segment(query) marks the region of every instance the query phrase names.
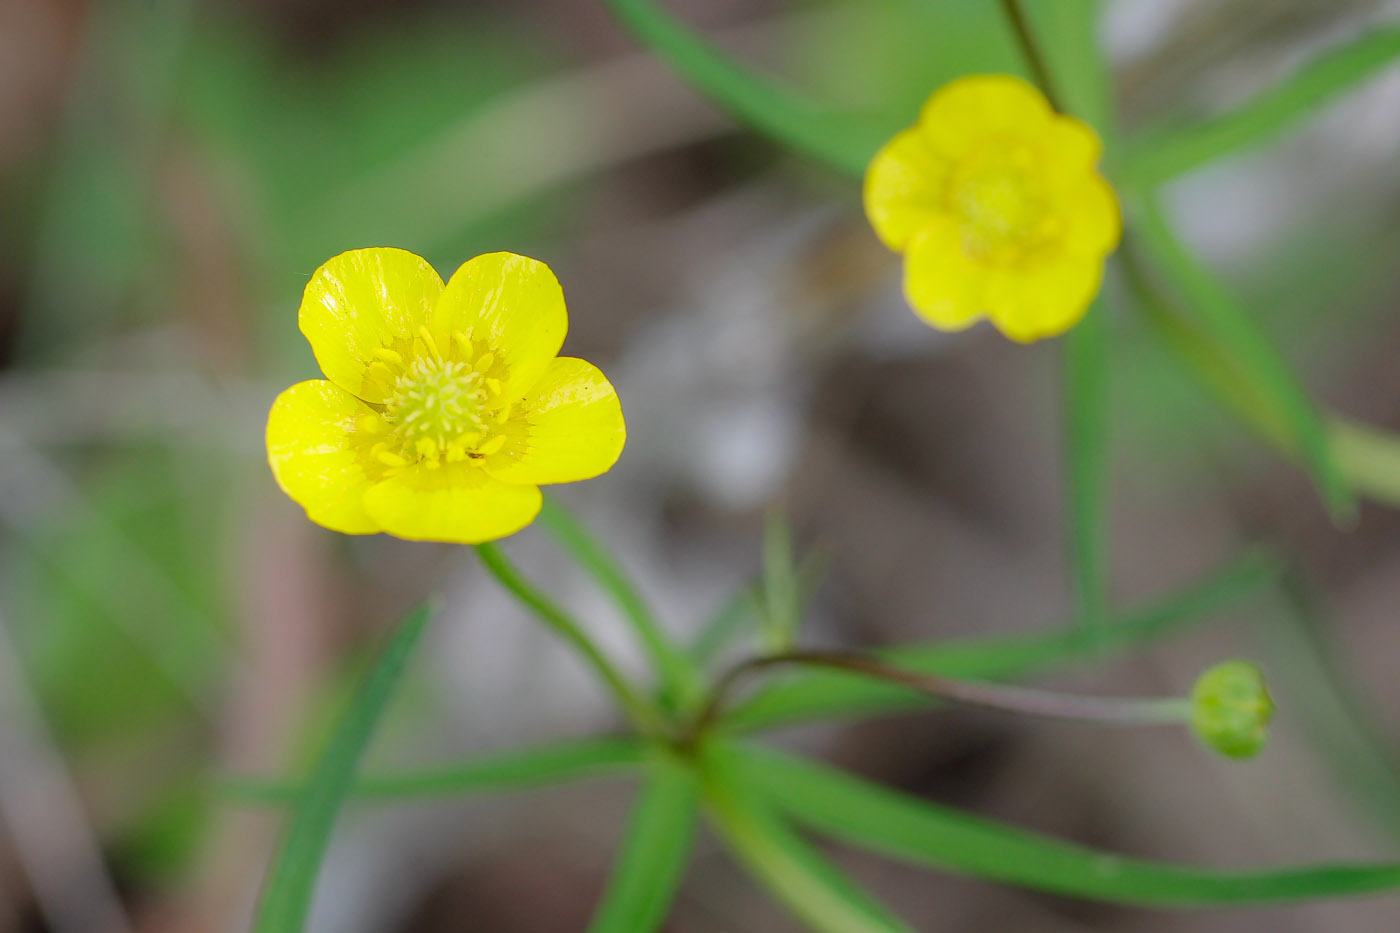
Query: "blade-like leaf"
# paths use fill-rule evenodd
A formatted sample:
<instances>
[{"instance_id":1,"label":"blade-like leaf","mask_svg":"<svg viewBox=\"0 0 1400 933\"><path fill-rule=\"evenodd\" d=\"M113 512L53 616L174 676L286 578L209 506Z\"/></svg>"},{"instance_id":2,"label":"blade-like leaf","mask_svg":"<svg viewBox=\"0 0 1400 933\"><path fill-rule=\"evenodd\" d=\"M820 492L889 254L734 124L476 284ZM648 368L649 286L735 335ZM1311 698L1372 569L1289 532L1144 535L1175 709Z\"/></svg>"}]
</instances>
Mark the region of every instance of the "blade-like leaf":
<instances>
[{"instance_id":1,"label":"blade-like leaf","mask_svg":"<svg viewBox=\"0 0 1400 933\"><path fill-rule=\"evenodd\" d=\"M1137 242L1182 299L1204 335L1250 379L1260 397L1270 405L1278 420L1287 425L1290 437L1296 445L1328 509L1337 519L1348 520L1356 509L1348 485L1330 448L1324 421L1288 367L1272 347L1247 312L1214 275L1191 254L1170 225L1161 207L1153 197L1142 197L1135 211Z\"/></svg>"},{"instance_id":2,"label":"blade-like leaf","mask_svg":"<svg viewBox=\"0 0 1400 933\"><path fill-rule=\"evenodd\" d=\"M809 155L851 175L860 177L873 154L895 131L872 127L853 115L842 114L817 106L793 91L759 75L729 58L671 15L658 8L651 0L604 0L614 16L640 43L664 59L690 84L736 118L793 149Z\"/></svg>"},{"instance_id":3,"label":"blade-like leaf","mask_svg":"<svg viewBox=\"0 0 1400 933\"><path fill-rule=\"evenodd\" d=\"M1193 127L1165 127L1144 133L1132 144L1126 159L1126 176L1130 184L1149 186L1161 183L1228 154L1266 140L1314 112L1329 99L1349 89L1400 56L1400 26L1386 26L1370 30L1358 38L1316 58L1291 77L1233 111Z\"/></svg>"},{"instance_id":4,"label":"blade-like leaf","mask_svg":"<svg viewBox=\"0 0 1400 933\"><path fill-rule=\"evenodd\" d=\"M652 774L642 789L628 826L626 838L605 894L589 927L589 933L644 933L658 929L665 919L686 866L698 810L698 782L693 770L675 761L659 760L652 763Z\"/></svg>"},{"instance_id":5,"label":"blade-like leaf","mask_svg":"<svg viewBox=\"0 0 1400 933\"><path fill-rule=\"evenodd\" d=\"M1272 662L1268 665L1271 689L1279 696L1306 697L1306 702L1290 704L1290 712L1325 768L1344 792L1366 829L1386 831L1392 839L1400 838L1400 763L1375 712L1383 706L1366 702L1360 695L1360 686L1335 649L1336 626L1328 625L1317 599L1297 574L1285 578L1284 594L1288 611L1272 614L1258 626L1261 640L1268 646Z\"/></svg>"},{"instance_id":6,"label":"blade-like leaf","mask_svg":"<svg viewBox=\"0 0 1400 933\"><path fill-rule=\"evenodd\" d=\"M1181 630L1254 593L1277 576L1277 562L1264 553L1250 553L1185 590L1107 625L1098 639L1089 639L1075 626L1063 626L1054 631L1025 636L903 647L880 653L883 658L908 670L965 679L1008 680L1090 659L1102 659L1107 651L1122 650ZM817 718L859 715L923 707L934 701L908 689L841 671L803 672L765 688L734 709L724 720L731 729L754 730Z\"/></svg>"},{"instance_id":7,"label":"blade-like leaf","mask_svg":"<svg viewBox=\"0 0 1400 933\"><path fill-rule=\"evenodd\" d=\"M762 610L762 579L750 582L738 590L703 624L687 652L693 663L702 668L713 662L720 654ZM821 548L813 548L803 555L796 569L797 618L803 618L820 585L829 565L829 555Z\"/></svg>"},{"instance_id":8,"label":"blade-like leaf","mask_svg":"<svg viewBox=\"0 0 1400 933\"><path fill-rule=\"evenodd\" d=\"M1106 313L1101 299L1096 300L1083 321L1065 336L1065 449L1070 525L1070 546L1079 622L1092 638L1101 638L1108 614L1108 547L1106 520L1109 485L1108 466L1107 419L1110 388L1108 384L1108 342Z\"/></svg>"},{"instance_id":9,"label":"blade-like leaf","mask_svg":"<svg viewBox=\"0 0 1400 933\"><path fill-rule=\"evenodd\" d=\"M1204 331L1163 300L1131 262L1125 265L1146 320L1209 390L1213 391L1245 424L1289 457L1301 455L1288 426L1261 386L1220 347L1208 338ZM1392 433L1330 415L1326 422L1327 442L1348 486L1376 501L1400 507L1400 438Z\"/></svg>"},{"instance_id":10,"label":"blade-like leaf","mask_svg":"<svg viewBox=\"0 0 1400 933\"><path fill-rule=\"evenodd\" d=\"M732 755L711 755L706 763L704 794L711 819L730 851L773 896L818 933L907 933L911 928L893 916L813 848L768 806L761 803L729 774Z\"/></svg>"},{"instance_id":11,"label":"blade-like leaf","mask_svg":"<svg viewBox=\"0 0 1400 933\"><path fill-rule=\"evenodd\" d=\"M567 510L550 497L545 497L540 516L545 526L555 538L613 599L629 622L660 676L665 700L670 708L684 705L698 693L700 686L697 672L689 660L662 628L656 616L612 554Z\"/></svg>"},{"instance_id":12,"label":"blade-like leaf","mask_svg":"<svg viewBox=\"0 0 1400 933\"><path fill-rule=\"evenodd\" d=\"M1329 423L1329 435L1334 453L1351 484L1376 501L1400 508L1400 438L1395 433L1374 428L1339 418L1333 418Z\"/></svg>"},{"instance_id":13,"label":"blade-like leaf","mask_svg":"<svg viewBox=\"0 0 1400 933\"><path fill-rule=\"evenodd\" d=\"M790 525L782 514L773 511L766 521L764 535L763 593L765 646L770 653L778 653L790 649L796 641L801 613L796 566Z\"/></svg>"},{"instance_id":14,"label":"blade-like leaf","mask_svg":"<svg viewBox=\"0 0 1400 933\"><path fill-rule=\"evenodd\" d=\"M353 783L357 765L380 720L380 716L400 678L411 651L424 630L432 609L426 606L412 613L400 626L358 688L348 708L335 725L329 743L314 768L308 784L298 798L269 868L253 927L254 933L298 933L304 928L320 868L328 847L335 820Z\"/></svg>"},{"instance_id":15,"label":"blade-like leaf","mask_svg":"<svg viewBox=\"0 0 1400 933\"><path fill-rule=\"evenodd\" d=\"M1002 825L898 793L825 766L752 746L731 752L730 765L747 791L760 794L800 823L841 840L895 858L983 878L1072 896L1123 903L1177 907L1261 904L1364 894L1400 889L1400 863L1322 865L1248 871L1203 869L1148 861L1104 853Z\"/></svg>"},{"instance_id":16,"label":"blade-like leaf","mask_svg":"<svg viewBox=\"0 0 1400 933\"><path fill-rule=\"evenodd\" d=\"M611 737L556 743L536 748L499 753L458 765L416 772L365 777L356 782L349 793L359 801L388 802L496 791L509 791L635 771L642 764L645 745L637 739ZM219 790L234 803L280 805L297 799L301 789L294 782L233 779L222 783Z\"/></svg>"}]
</instances>

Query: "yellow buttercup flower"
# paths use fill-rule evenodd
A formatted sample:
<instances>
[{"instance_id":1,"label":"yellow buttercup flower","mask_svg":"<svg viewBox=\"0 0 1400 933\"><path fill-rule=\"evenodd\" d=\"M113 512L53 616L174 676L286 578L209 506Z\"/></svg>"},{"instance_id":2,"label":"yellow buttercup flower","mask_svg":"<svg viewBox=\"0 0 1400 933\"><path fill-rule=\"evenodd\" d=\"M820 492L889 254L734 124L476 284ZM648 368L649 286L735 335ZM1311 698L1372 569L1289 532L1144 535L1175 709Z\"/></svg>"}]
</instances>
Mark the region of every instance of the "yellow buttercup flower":
<instances>
[{"instance_id":1,"label":"yellow buttercup flower","mask_svg":"<svg viewBox=\"0 0 1400 933\"><path fill-rule=\"evenodd\" d=\"M1054 113L1038 89L1009 74L962 77L936 91L924 105L917 125L898 134L877 153L867 171L863 196L868 217L882 241L905 256L904 290L909 303L924 320L940 330L960 330L987 316L1010 339L1024 342L1063 333L1081 318L1100 287L1104 259L1120 240L1120 217L1113 191L1094 168L1102 149L1095 132L1078 120Z\"/></svg>"},{"instance_id":2,"label":"yellow buttercup flower","mask_svg":"<svg viewBox=\"0 0 1400 933\"><path fill-rule=\"evenodd\" d=\"M557 356L568 326L561 286L544 263L505 251L479 256L461 266L446 285L426 260L400 249L374 248L343 252L318 269L305 290L298 321L327 379L297 383L277 397L265 433L269 460L278 485L318 524L351 535L384 532L407 539L478 543L510 535L531 522L542 507L539 485L578 481L603 473L615 463L625 443L625 424L614 388L597 368L583 360Z\"/></svg>"}]
</instances>

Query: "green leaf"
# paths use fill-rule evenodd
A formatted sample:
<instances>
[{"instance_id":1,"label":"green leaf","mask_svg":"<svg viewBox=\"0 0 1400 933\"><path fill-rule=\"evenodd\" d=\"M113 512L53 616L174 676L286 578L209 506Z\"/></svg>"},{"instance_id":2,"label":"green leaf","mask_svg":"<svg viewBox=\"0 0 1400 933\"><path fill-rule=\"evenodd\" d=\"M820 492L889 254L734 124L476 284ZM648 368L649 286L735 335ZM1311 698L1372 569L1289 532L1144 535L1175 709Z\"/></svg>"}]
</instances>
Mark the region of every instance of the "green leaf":
<instances>
[{"instance_id":1,"label":"green leaf","mask_svg":"<svg viewBox=\"0 0 1400 933\"><path fill-rule=\"evenodd\" d=\"M1400 437L1393 433L1335 417L1329 421L1329 436L1333 452L1349 482L1357 489L1377 501L1400 508Z\"/></svg>"},{"instance_id":2,"label":"green leaf","mask_svg":"<svg viewBox=\"0 0 1400 933\"><path fill-rule=\"evenodd\" d=\"M1161 298L1131 260L1124 265L1147 321L1207 388L1225 403L1244 423L1289 457L1301 456L1286 421L1256 380L1194 323ZM1346 483L1356 491L1378 502L1400 507L1400 438L1391 432L1371 427L1333 415L1326 419L1327 445Z\"/></svg>"},{"instance_id":3,"label":"green leaf","mask_svg":"<svg viewBox=\"0 0 1400 933\"><path fill-rule=\"evenodd\" d=\"M787 519L778 512L772 512L765 522L763 545L763 589L765 648L771 653L778 653L789 649L795 644L802 612L798 587L796 562L794 556L791 529Z\"/></svg>"},{"instance_id":4,"label":"green leaf","mask_svg":"<svg viewBox=\"0 0 1400 933\"><path fill-rule=\"evenodd\" d=\"M1377 721L1376 711L1385 708L1361 696L1361 684L1337 652L1336 632L1300 574L1294 573L1284 578L1283 593L1288 611L1262 617L1258 628L1260 640L1270 649L1269 677L1279 696L1306 697L1306 702L1291 704L1289 714L1354 809L1362 825L1369 830L1384 829L1392 839L1400 839L1400 765L1384 724Z\"/></svg>"},{"instance_id":5,"label":"green leaf","mask_svg":"<svg viewBox=\"0 0 1400 933\"><path fill-rule=\"evenodd\" d=\"M483 792L518 790L545 785L636 771L644 759L644 745L637 739L607 737L548 744L544 746L490 755L458 765L413 772L366 777L356 782L349 793L362 801L395 802L410 798L433 798ZM227 780L220 785L221 794L235 803L280 805L297 799L301 790L295 782L244 778Z\"/></svg>"},{"instance_id":6,"label":"green leaf","mask_svg":"<svg viewBox=\"0 0 1400 933\"><path fill-rule=\"evenodd\" d=\"M698 783L694 772L679 762L662 759L658 756L652 767L652 774L642 789L628 826L625 843L616 863L606 892L588 929L592 933L644 933L658 929L665 919L684 872L690 851L699 803Z\"/></svg>"},{"instance_id":7,"label":"green leaf","mask_svg":"<svg viewBox=\"0 0 1400 933\"><path fill-rule=\"evenodd\" d=\"M733 752L729 762L744 790L761 795L800 823L851 844L898 859L978 877L1071 896L1130 904L1181 907L1263 904L1375 893L1400 888L1400 863L1318 865L1245 871L1197 868L1109 854L1005 826L875 785L825 766L750 746Z\"/></svg>"},{"instance_id":8,"label":"green leaf","mask_svg":"<svg viewBox=\"0 0 1400 933\"><path fill-rule=\"evenodd\" d=\"M756 618L760 587L758 581L751 581L736 591L703 623L687 651L696 666L704 667L712 663L729 644L746 626Z\"/></svg>"},{"instance_id":9,"label":"green leaf","mask_svg":"<svg viewBox=\"0 0 1400 933\"><path fill-rule=\"evenodd\" d=\"M299 933L305 926L321 864L327 851L335 820L353 783L357 765L380 720L380 716L400 678L411 651L424 630L432 610L426 606L413 612L401 625L359 687L348 708L337 723L304 791L299 795L268 871L253 927L254 933Z\"/></svg>"},{"instance_id":10,"label":"green leaf","mask_svg":"<svg viewBox=\"0 0 1400 933\"><path fill-rule=\"evenodd\" d=\"M687 652L693 663L700 668L710 665L743 629L746 623L753 622L762 612L762 578L750 582L738 590L703 624ZM796 569L796 618L803 618L825 575L829 564L829 557L821 548L814 548L803 555Z\"/></svg>"},{"instance_id":11,"label":"green leaf","mask_svg":"<svg viewBox=\"0 0 1400 933\"><path fill-rule=\"evenodd\" d=\"M1191 587L1107 625L1098 639L1087 638L1077 626L1067 626L1026 636L911 646L880 652L881 658L908 670L964 679L1009 680L1086 660L1100 660L1110 651L1128 649L1144 642L1178 632L1252 594L1277 577L1277 561L1262 552L1249 553ZM816 671L800 673L769 686L738 706L723 720L728 727L740 730L764 729L809 719L862 715L927 707L933 700L902 687L842 672Z\"/></svg>"},{"instance_id":12,"label":"green leaf","mask_svg":"<svg viewBox=\"0 0 1400 933\"><path fill-rule=\"evenodd\" d=\"M1235 151L1266 141L1299 120L1313 114L1320 105L1357 84L1400 56L1400 26L1376 27L1356 39L1316 58L1288 79L1231 112L1193 127L1168 126L1143 132L1127 151L1125 175L1130 185L1154 186Z\"/></svg>"},{"instance_id":13,"label":"green leaf","mask_svg":"<svg viewBox=\"0 0 1400 933\"><path fill-rule=\"evenodd\" d=\"M730 760L735 756L711 754L706 761L704 795L713 824L729 849L755 879L795 915L819 933L906 933L911 929L889 913L797 834L793 829L731 774Z\"/></svg>"},{"instance_id":14,"label":"green leaf","mask_svg":"<svg viewBox=\"0 0 1400 933\"><path fill-rule=\"evenodd\" d=\"M1272 348L1251 317L1220 281L1188 251L1175 233L1156 199L1142 196L1135 211L1137 242L1185 303L1190 316L1204 337L1216 345L1219 354L1233 362L1260 400L1269 406L1272 418L1287 426L1289 437L1298 450L1331 514L1338 520L1347 521L1353 516L1355 507L1348 484L1330 448L1324 420L1279 354Z\"/></svg>"},{"instance_id":15,"label":"green leaf","mask_svg":"<svg viewBox=\"0 0 1400 933\"><path fill-rule=\"evenodd\" d=\"M604 0L616 19L638 42L664 59L690 84L736 118L785 145L856 177L862 176L869 160L890 135L854 116L826 109L733 61L682 23L647 0Z\"/></svg>"},{"instance_id":16,"label":"green leaf","mask_svg":"<svg viewBox=\"0 0 1400 933\"><path fill-rule=\"evenodd\" d=\"M669 708L686 705L697 696L701 688L697 670L662 628L656 616L615 558L574 516L551 497L546 497L540 514L545 526L559 544L590 574L615 602L630 623L661 678L663 696Z\"/></svg>"},{"instance_id":17,"label":"green leaf","mask_svg":"<svg viewBox=\"0 0 1400 933\"><path fill-rule=\"evenodd\" d=\"M1107 423L1110 388L1108 384L1108 339L1106 313L1101 300L1096 300L1083 320L1065 336L1065 443L1070 529L1070 548L1079 624L1094 638L1100 637L1108 616L1108 567L1107 502L1109 493Z\"/></svg>"}]
</instances>

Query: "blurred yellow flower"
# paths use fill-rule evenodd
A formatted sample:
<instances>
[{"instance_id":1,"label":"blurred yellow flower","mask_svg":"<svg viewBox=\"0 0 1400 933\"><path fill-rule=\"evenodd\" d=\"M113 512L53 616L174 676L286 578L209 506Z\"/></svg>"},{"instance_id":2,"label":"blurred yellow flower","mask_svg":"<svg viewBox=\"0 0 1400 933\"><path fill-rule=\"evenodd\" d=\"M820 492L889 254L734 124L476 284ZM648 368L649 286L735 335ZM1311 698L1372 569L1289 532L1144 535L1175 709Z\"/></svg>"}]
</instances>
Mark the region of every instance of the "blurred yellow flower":
<instances>
[{"instance_id":1,"label":"blurred yellow flower","mask_svg":"<svg viewBox=\"0 0 1400 933\"><path fill-rule=\"evenodd\" d=\"M298 383L277 396L265 431L269 460L278 484L316 523L351 535L384 532L408 539L479 543L510 535L532 521L542 507L539 485L582 480L608 471L622 451L626 431L616 392L598 368L582 360L558 356L568 324L560 283L544 263L505 251L479 256L462 265L446 285L426 260L402 249L376 248L343 252L318 269L306 288L298 321L327 379Z\"/></svg>"},{"instance_id":2,"label":"blurred yellow flower","mask_svg":"<svg viewBox=\"0 0 1400 933\"><path fill-rule=\"evenodd\" d=\"M1082 317L1100 286L1104 259L1121 236L1119 212L1112 190L1094 168L1102 149L1092 129L1075 119L1054 113L1038 89L1010 75L975 75L961 78L937 90L924 105L917 125L896 136L875 155L865 175L864 198L867 214L880 239L905 256L904 290L909 303L927 323L942 330L961 330L986 316L1010 339L1024 342L1063 333Z\"/></svg>"}]
</instances>

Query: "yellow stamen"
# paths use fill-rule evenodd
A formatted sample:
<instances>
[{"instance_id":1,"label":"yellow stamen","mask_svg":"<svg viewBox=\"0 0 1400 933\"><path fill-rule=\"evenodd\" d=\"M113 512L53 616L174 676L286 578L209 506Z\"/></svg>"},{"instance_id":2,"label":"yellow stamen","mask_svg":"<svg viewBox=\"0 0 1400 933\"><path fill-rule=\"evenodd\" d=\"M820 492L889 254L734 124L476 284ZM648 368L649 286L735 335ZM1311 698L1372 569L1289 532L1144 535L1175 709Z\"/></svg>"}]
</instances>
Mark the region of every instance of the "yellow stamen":
<instances>
[{"instance_id":1,"label":"yellow stamen","mask_svg":"<svg viewBox=\"0 0 1400 933\"><path fill-rule=\"evenodd\" d=\"M487 371L495 363L495 357L493 352L487 351L477 360L473 367L476 372L483 373Z\"/></svg>"},{"instance_id":2,"label":"yellow stamen","mask_svg":"<svg viewBox=\"0 0 1400 933\"><path fill-rule=\"evenodd\" d=\"M401 355L395 351L381 346L373 351L373 356L377 359L396 366L402 365L403 360Z\"/></svg>"},{"instance_id":3,"label":"yellow stamen","mask_svg":"<svg viewBox=\"0 0 1400 933\"><path fill-rule=\"evenodd\" d=\"M442 357L435 340L433 336L426 325L419 325L419 336L433 357L440 360Z\"/></svg>"}]
</instances>

